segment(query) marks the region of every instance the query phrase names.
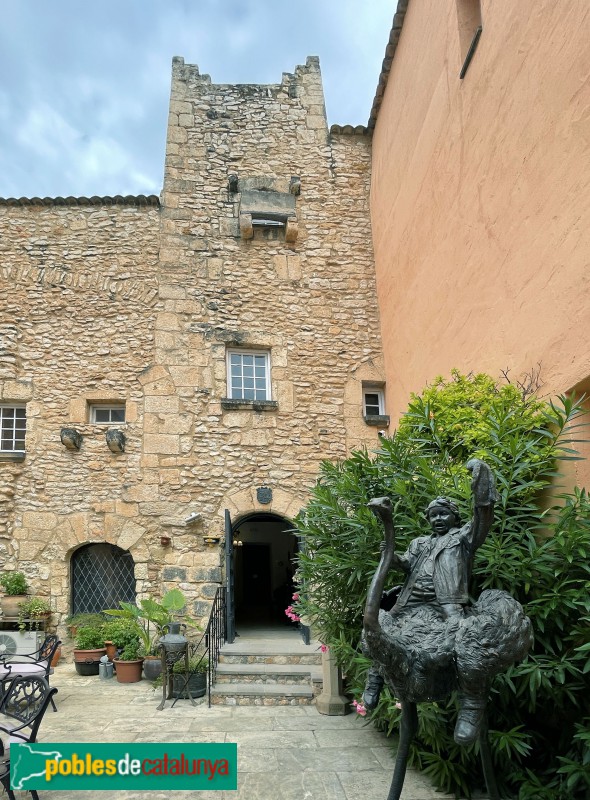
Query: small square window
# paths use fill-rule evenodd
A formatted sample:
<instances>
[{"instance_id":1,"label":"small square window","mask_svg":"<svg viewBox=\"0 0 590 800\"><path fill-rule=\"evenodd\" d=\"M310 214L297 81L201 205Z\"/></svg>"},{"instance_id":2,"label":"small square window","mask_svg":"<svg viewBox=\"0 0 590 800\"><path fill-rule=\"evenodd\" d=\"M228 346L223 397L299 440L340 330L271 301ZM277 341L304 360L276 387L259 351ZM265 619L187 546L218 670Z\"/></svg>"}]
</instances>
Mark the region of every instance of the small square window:
<instances>
[{"instance_id":1,"label":"small square window","mask_svg":"<svg viewBox=\"0 0 590 800\"><path fill-rule=\"evenodd\" d=\"M110 405L98 404L90 406L90 421L99 424L104 424L125 423L125 405Z\"/></svg>"},{"instance_id":2,"label":"small square window","mask_svg":"<svg viewBox=\"0 0 590 800\"><path fill-rule=\"evenodd\" d=\"M0 451L5 452L25 452L26 419L26 408L23 406L0 406Z\"/></svg>"},{"instance_id":3,"label":"small square window","mask_svg":"<svg viewBox=\"0 0 590 800\"><path fill-rule=\"evenodd\" d=\"M380 389L370 388L363 390L363 397L364 415L368 417L371 416L380 416L384 415L384 392Z\"/></svg>"},{"instance_id":4,"label":"small square window","mask_svg":"<svg viewBox=\"0 0 590 800\"><path fill-rule=\"evenodd\" d=\"M228 351L227 370L228 398L257 401L266 401L271 400L270 369L270 352L238 351Z\"/></svg>"}]
</instances>

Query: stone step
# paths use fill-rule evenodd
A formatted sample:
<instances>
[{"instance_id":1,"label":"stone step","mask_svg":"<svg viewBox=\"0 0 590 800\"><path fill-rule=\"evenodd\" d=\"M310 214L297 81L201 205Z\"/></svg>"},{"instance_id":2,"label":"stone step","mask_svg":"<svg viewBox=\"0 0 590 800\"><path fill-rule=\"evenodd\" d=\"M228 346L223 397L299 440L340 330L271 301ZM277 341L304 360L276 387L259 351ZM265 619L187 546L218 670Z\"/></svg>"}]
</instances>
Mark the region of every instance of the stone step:
<instances>
[{"instance_id":1,"label":"stone step","mask_svg":"<svg viewBox=\"0 0 590 800\"><path fill-rule=\"evenodd\" d=\"M224 646L221 650L219 656L219 663L234 664L262 664L285 665L321 665L321 654L311 653L299 653L279 654L268 652L237 652L226 649L229 646Z\"/></svg>"},{"instance_id":2,"label":"stone step","mask_svg":"<svg viewBox=\"0 0 590 800\"><path fill-rule=\"evenodd\" d=\"M218 684L239 683L274 684L282 683L289 686L299 684L309 686L312 680L316 681L321 680L321 669L318 665L250 663L219 663L216 672L216 680Z\"/></svg>"},{"instance_id":3,"label":"stone step","mask_svg":"<svg viewBox=\"0 0 590 800\"><path fill-rule=\"evenodd\" d=\"M224 684L215 683L211 690L211 704L216 705L252 705L256 706L291 705L310 705L316 700L310 686L271 684L238 683Z\"/></svg>"}]
</instances>

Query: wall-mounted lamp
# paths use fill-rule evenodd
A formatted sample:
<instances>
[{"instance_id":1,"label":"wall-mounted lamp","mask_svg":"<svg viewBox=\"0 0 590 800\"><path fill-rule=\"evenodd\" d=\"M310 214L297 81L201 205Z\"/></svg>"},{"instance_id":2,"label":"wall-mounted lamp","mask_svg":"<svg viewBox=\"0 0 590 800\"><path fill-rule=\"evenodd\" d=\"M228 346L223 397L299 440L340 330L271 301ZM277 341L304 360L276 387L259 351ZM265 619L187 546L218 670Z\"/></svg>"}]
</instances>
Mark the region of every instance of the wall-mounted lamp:
<instances>
[{"instance_id":1,"label":"wall-mounted lamp","mask_svg":"<svg viewBox=\"0 0 590 800\"><path fill-rule=\"evenodd\" d=\"M239 547L243 546L243 543L240 537L241 535L240 531L235 531L235 537L233 540L233 546L235 547Z\"/></svg>"},{"instance_id":2,"label":"wall-mounted lamp","mask_svg":"<svg viewBox=\"0 0 590 800\"><path fill-rule=\"evenodd\" d=\"M216 535L205 535L203 538L204 543L210 546L218 545L221 540L221 537Z\"/></svg>"},{"instance_id":3,"label":"wall-mounted lamp","mask_svg":"<svg viewBox=\"0 0 590 800\"><path fill-rule=\"evenodd\" d=\"M79 450L82 443L82 436L75 428L62 428L60 432L60 438L63 445L70 450Z\"/></svg>"},{"instance_id":4,"label":"wall-mounted lamp","mask_svg":"<svg viewBox=\"0 0 590 800\"><path fill-rule=\"evenodd\" d=\"M121 453L125 451L125 445L126 439L124 434L122 431L115 429L108 429L105 434L107 445L110 451L114 453Z\"/></svg>"},{"instance_id":5,"label":"wall-mounted lamp","mask_svg":"<svg viewBox=\"0 0 590 800\"><path fill-rule=\"evenodd\" d=\"M171 545L171 537L167 535L164 535L160 536L160 543L162 547L167 547Z\"/></svg>"}]
</instances>

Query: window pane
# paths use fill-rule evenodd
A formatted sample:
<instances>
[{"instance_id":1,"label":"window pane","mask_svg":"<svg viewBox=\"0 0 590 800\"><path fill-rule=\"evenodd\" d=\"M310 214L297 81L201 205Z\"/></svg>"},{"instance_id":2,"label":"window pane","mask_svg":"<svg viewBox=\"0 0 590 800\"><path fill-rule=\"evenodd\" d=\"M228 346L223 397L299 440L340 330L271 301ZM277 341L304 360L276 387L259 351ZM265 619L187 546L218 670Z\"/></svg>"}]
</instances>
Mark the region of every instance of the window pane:
<instances>
[{"instance_id":1,"label":"window pane","mask_svg":"<svg viewBox=\"0 0 590 800\"><path fill-rule=\"evenodd\" d=\"M230 354L230 364L233 366L231 367L242 364L241 363L241 356L238 354Z\"/></svg>"},{"instance_id":2,"label":"window pane","mask_svg":"<svg viewBox=\"0 0 590 800\"><path fill-rule=\"evenodd\" d=\"M26 419L20 419L20 418L15 420L15 428L18 430L22 430L26 428Z\"/></svg>"},{"instance_id":3,"label":"window pane","mask_svg":"<svg viewBox=\"0 0 590 800\"><path fill-rule=\"evenodd\" d=\"M366 415L369 416L379 416L380 414L380 410L378 406L371 406L367 405L365 411Z\"/></svg>"},{"instance_id":4,"label":"window pane","mask_svg":"<svg viewBox=\"0 0 590 800\"><path fill-rule=\"evenodd\" d=\"M243 399L250 400L254 400L255 396L254 389L244 389L243 398Z\"/></svg>"},{"instance_id":5,"label":"window pane","mask_svg":"<svg viewBox=\"0 0 590 800\"><path fill-rule=\"evenodd\" d=\"M256 399L259 400L266 400L266 391L264 388L263 390L257 389L256 392Z\"/></svg>"},{"instance_id":6,"label":"window pane","mask_svg":"<svg viewBox=\"0 0 590 800\"><path fill-rule=\"evenodd\" d=\"M252 367L254 362L254 357L251 355L243 355L242 358L242 362L244 366Z\"/></svg>"},{"instance_id":7,"label":"window pane","mask_svg":"<svg viewBox=\"0 0 590 800\"><path fill-rule=\"evenodd\" d=\"M255 385L257 390L265 390L266 388L266 383L265 379L256 378Z\"/></svg>"},{"instance_id":8,"label":"window pane","mask_svg":"<svg viewBox=\"0 0 590 800\"><path fill-rule=\"evenodd\" d=\"M252 366L246 366L245 364L243 372L244 376L253 377L254 373L254 370Z\"/></svg>"},{"instance_id":9,"label":"window pane","mask_svg":"<svg viewBox=\"0 0 590 800\"><path fill-rule=\"evenodd\" d=\"M100 409L96 408L95 411L95 422L109 422L109 409Z\"/></svg>"},{"instance_id":10,"label":"window pane","mask_svg":"<svg viewBox=\"0 0 590 800\"><path fill-rule=\"evenodd\" d=\"M18 408L16 409L15 410L15 416L18 418L23 418L23 420L26 416L26 409L24 408Z\"/></svg>"},{"instance_id":11,"label":"window pane","mask_svg":"<svg viewBox=\"0 0 590 800\"><path fill-rule=\"evenodd\" d=\"M254 379L252 378L244 378L244 383L243 381L244 388L251 389L255 388L254 387Z\"/></svg>"},{"instance_id":12,"label":"window pane","mask_svg":"<svg viewBox=\"0 0 590 800\"><path fill-rule=\"evenodd\" d=\"M262 355L256 355L255 358L256 368L260 367L265 368L266 364L266 356Z\"/></svg>"},{"instance_id":13,"label":"window pane","mask_svg":"<svg viewBox=\"0 0 590 800\"><path fill-rule=\"evenodd\" d=\"M112 409L111 414L111 422L125 422L125 409Z\"/></svg>"},{"instance_id":14,"label":"window pane","mask_svg":"<svg viewBox=\"0 0 590 800\"><path fill-rule=\"evenodd\" d=\"M365 401L367 405L374 405L379 406L379 398L378 394L372 393L366 393L365 396Z\"/></svg>"}]
</instances>

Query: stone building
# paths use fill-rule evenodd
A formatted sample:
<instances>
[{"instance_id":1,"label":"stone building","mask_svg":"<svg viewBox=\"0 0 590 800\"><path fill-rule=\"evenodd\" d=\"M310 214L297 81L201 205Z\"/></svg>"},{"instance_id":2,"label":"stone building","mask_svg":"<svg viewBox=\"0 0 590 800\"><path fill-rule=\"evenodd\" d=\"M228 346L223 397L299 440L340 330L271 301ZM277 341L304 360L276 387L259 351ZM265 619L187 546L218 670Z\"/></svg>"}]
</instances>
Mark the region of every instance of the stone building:
<instances>
[{"instance_id":1,"label":"stone building","mask_svg":"<svg viewBox=\"0 0 590 800\"><path fill-rule=\"evenodd\" d=\"M260 622L282 614L298 543L289 528L316 477L321 460L345 457L352 447L377 445L379 427L386 427L382 357L369 218L370 140L365 129L327 129L319 64L313 57L275 85L216 85L195 66L174 58L164 182L161 197L24 198L0 200L0 408L3 441L0 451L0 562L3 569L23 569L34 592L50 596L58 623L70 612L108 607L121 597L158 596L177 585L189 596L195 616L204 618L228 570L223 540L235 545L234 580L236 611Z\"/></svg>"}]
</instances>

